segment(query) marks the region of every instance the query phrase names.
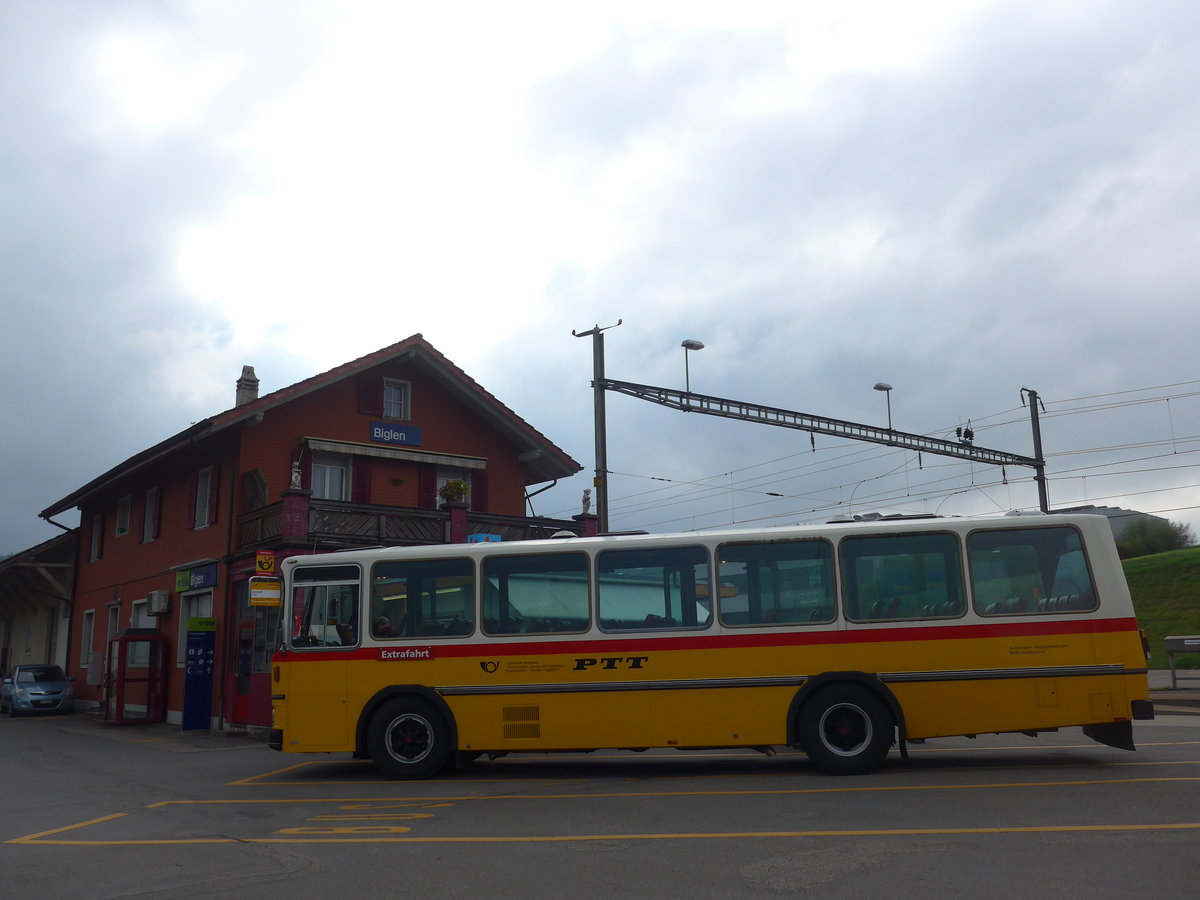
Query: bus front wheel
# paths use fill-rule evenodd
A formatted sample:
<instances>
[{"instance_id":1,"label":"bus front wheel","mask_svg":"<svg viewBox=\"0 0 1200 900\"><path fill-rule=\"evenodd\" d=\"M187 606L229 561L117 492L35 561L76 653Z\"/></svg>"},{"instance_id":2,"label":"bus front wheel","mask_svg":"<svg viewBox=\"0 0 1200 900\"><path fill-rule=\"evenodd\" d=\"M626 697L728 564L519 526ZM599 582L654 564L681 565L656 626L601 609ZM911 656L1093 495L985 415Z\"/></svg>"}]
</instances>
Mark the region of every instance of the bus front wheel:
<instances>
[{"instance_id":1,"label":"bus front wheel","mask_svg":"<svg viewBox=\"0 0 1200 900\"><path fill-rule=\"evenodd\" d=\"M877 769L891 748L894 728L890 714L885 704L873 691L856 684L840 684L822 688L805 703L800 713L799 734L801 745L811 762L818 768L830 774L847 775L864 774Z\"/></svg>"},{"instance_id":2,"label":"bus front wheel","mask_svg":"<svg viewBox=\"0 0 1200 900\"><path fill-rule=\"evenodd\" d=\"M367 735L368 754L382 774L392 779L416 779L432 777L443 769L451 757L449 731L443 718L435 708L425 700L413 696L392 699L384 704L372 718Z\"/></svg>"}]
</instances>

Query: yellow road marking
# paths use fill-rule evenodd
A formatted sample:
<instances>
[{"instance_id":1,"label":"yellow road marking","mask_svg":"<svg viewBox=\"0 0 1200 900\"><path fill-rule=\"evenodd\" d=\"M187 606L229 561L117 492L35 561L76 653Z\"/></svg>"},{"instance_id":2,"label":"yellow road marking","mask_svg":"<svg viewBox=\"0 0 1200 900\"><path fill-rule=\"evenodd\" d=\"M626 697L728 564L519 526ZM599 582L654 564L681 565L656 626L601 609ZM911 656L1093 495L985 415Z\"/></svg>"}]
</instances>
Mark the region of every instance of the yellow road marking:
<instances>
[{"instance_id":1,"label":"yellow road marking","mask_svg":"<svg viewBox=\"0 0 1200 900\"><path fill-rule=\"evenodd\" d=\"M426 797L350 798L198 799L170 800L150 804L146 808L160 808L173 805L269 804L356 804L399 803L414 804L459 803L474 801L582 799L757 796L785 796L848 793L936 791L1090 786L1167 783L1200 782L1200 776L1161 776L1157 777L953 784L937 784L871 785L809 788L673 791L624 791L577 793L520 793L437 795Z\"/></svg>"},{"instance_id":2,"label":"yellow road marking","mask_svg":"<svg viewBox=\"0 0 1200 900\"><path fill-rule=\"evenodd\" d=\"M252 784L259 779L280 775L303 768L316 764L311 761L306 761L279 769L230 782L225 786L236 786Z\"/></svg>"},{"instance_id":3,"label":"yellow road marking","mask_svg":"<svg viewBox=\"0 0 1200 900\"><path fill-rule=\"evenodd\" d=\"M306 820L312 822L325 821L358 821L391 820L400 821L437 818L433 813L409 813L405 814L375 815L319 815L310 817Z\"/></svg>"},{"instance_id":4,"label":"yellow road marking","mask_svg":"<svg viewBox=\"0 0 1200 900\"><path fill-rule=\"evenodd\" d=\"M1105 825L1005 826L949 828L865 829L786 831L599 834L564 835L407 837L374 837L368 835L386 829L391 832L400 831L400 827L364 826L364 830L355 830L356 837L234 838L83 841L79 840L35 840L35 836L7 842L46 845L99 846L247 843L253 844L290 843L557 843L626 840L631 841L664 840L793 838L830 837L885 837L1059 833L1129 832L1188 830L1200 830L1200 823L1159 823L1153 824ZM335 829L285 829L279 833L322 834Z\"/></svg>"},{"instance_id":5,"label":"yellow road marking","mask_svg":"<svg viewBox=\"0 0 1200 900\"><path fill-rule=\"evenodd\" d=\"M423 805L428 808L471 801L603 799L752 796L918 791L971 790L1198 782L1200 776L985 783L954 785L874 785L813 788L712 791L644 791L538 794L507 793L494 795L471 794L433 797L373 798L296 798L163 801L146 806L147 810L176 805L339 804L343 810L356 808L346 804L363 804L368 811L381 808L379 804ZM363 831L356 831L358 838L306 838L310 840L375 840L425 842L589 841L622 839L643 840L710 838L830 836L876 836L1104 831L1168 830L1200 828L1200 822L1152 825L1036 826L934 829L866 829L781 832L754 832L500 837L382 838L366 837ZM266 843L294 839L272 838L216 838L129 840L75 840L51 837L120 819L128 814L118 813L10 840L9 844L52 844L101 846L173 844ZM318 816L313 819L400 819L433 818L433 814L410 813L391 816ZM313 834L318 832L286 829L278 833ZM390 826L362 826L379 829Z\"/></svg>"},{"instance_id":6,"label":"yellow road marking","mask_svg":"<svg viewBox=\"0 0 1200 900\"><path fill-rule=\"evenodd\" d=\"M40 838L114 820L126 816L124 812L110 815L71 825L45 831L10 840L5 843L17 844L33 842Z\"/></svg>"},{"instance_id":7,"label":"yellow road marking","mask_svg":"<svg viewBox=\"0 0 1200 900\"><path fill-rule=\"evenodd\" d=\"M315 834L350 834L361 835L406 833L411 831L411 827L401 826L303 826L281 829L276 833L281 834L315 835Z\"/></svg>"}]
</instances>

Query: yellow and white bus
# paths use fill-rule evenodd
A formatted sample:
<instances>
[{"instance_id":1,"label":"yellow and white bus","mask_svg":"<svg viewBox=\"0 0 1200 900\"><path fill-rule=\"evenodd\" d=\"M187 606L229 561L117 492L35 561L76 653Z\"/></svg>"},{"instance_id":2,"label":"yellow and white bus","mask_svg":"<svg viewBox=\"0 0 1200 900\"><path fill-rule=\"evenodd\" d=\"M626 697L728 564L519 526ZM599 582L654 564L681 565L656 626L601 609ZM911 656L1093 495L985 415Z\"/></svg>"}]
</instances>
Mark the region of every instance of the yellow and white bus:
<instances>
[{"instance_id":1,"label":"yellow and white bus","mask_svg":"<svg viewBox=\"0 0 1200 900\"><path fill-rule=\"evenodd\" d=\"M648 748L801 748L816 767L833 774L874 771L896 744L904 758L907 740L988 733L1047 731L1077 725L1098 742L1133 750L1132 720L1154 717L1148 693L1145 637L1139 630L1108 522L1103 516L1036 516L989 518L923 518L701 533L613 536L355 550L284 560L283 642L273 661L273 748L287 752L348 752L371 759L388 778L425 778L484 754Z\"/></svg>"}]
</instances>

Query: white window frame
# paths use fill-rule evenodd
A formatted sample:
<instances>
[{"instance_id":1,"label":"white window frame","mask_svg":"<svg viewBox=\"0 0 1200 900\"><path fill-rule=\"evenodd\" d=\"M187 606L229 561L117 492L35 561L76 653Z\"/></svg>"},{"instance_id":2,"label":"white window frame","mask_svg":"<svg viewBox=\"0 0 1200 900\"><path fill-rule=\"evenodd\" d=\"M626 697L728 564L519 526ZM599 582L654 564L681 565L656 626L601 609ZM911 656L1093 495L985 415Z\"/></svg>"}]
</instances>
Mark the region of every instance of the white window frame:
<instances>
[{"instance_id":1,"label":"white window frame","mask_svg":"<svg viewBox=\"0 0 1200 900\"><path fill-rule=\"evenodd\" d=\"M145 493L143 524L141 539L143 543L154 542L158 531L158 521L160 488L156 486L147 489Z\"/></svg>"},{"instance_id":2,"label":"white window frame","mask_svg":"<svg viewBox=\"0 0 1200 900\"><path fill-rule=\"evenodd\" d=\"M383 400L383 415L385 419L406 421L411 419L411 382L392 379L384 379Z\"/></svg>"},{"instance_id":3,"label":"white window frame","mask_svg":"<svg viewBox=\"0 0 1200 900\"><path fill-rule=\"evenodd\" d=\"M90 655L93 650L95 609L84 610L80 648L80 666L85 669L89 668L90 660Z\"/></svg>"},{"instance_id":4,"label":"white window frame","mask_svg":"<svg viewBox=\"0 0 1200 900\"><path fill-rule=\"evenodd\" d=\"M322 453L313 453L311 469L311 488L313 498L347 502L351 498L352 470L352 461L349 455ZM328 471L340 470L342 477L340 496L332 496L328 482Z\"/></svg>"},{"instance_id":5,"label":"white window frame","mask_svg":"<svg viewBox=\"0 0 1200 900\"><path fill-rule=\"evenodd\" d=\"M120 496L117 502L114 530L115 537L120 537L128 534L130 529L131 511L132 500L129 494Z\"/></svg>"},{"instance_id":6,"label":"white window frame","mask_svg":"<svg viewBox=\"0 0 1200 900\"><path fill-rule=\"evenodd\" d=\"M94 562L100 560L102 555L103 527L103 513L96 513L91 518L91 528L89 554L89 561Z\"/></svg>"},{"instance_id":7,"label":"white window frame","mask_svg":"<svg viewBox=\"0 0 1200 900\"><path fill-rule=\"evenodd\" d=\"M188 626L189 617L212 617L213 592L211 588L180 595L179 608L179 635L177 647L177 668L185 667Z\"/></svg>"},{"instance_id":8,"label":"white window frame","mask_svg":"<svg viewBox=\"0 0 1200 900\"><path fill-rule=\"evenodd\" d=\"M211 495L213 479L213 465L200 469L197 476L193 530L201 530L207 528L211 523L209 519L209 511L211 504Z\"/></svg>"}]
</instances>

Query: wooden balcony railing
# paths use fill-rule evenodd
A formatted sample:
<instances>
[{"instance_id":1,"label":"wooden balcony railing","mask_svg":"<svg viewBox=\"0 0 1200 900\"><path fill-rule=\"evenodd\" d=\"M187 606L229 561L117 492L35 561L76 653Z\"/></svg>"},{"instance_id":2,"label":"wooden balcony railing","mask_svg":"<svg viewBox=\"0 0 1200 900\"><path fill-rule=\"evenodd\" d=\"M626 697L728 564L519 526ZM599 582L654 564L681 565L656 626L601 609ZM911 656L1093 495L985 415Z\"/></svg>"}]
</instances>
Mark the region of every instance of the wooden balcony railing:
<instances>
[{"instance_id":1,"label":"wooden balcony railing","mask_svg":"<svg viewBox=\"0 0 1200 900\"><path fill-rule=\"evenodd\" d=\"M285 503L276 503L239 516L237 526L238 550L271 549L283 546L314 545L318 550L358 546L399 546L448 543L450 538L450 511L395 507L312 499L307 499L307 534L289 533L285 525ZM467 510L467 534L496 534L503 541L523 540L546 537L563 530L583 534L580 523L570 520L521 517L472 512Z\"/></svg>"}]
</instances>

